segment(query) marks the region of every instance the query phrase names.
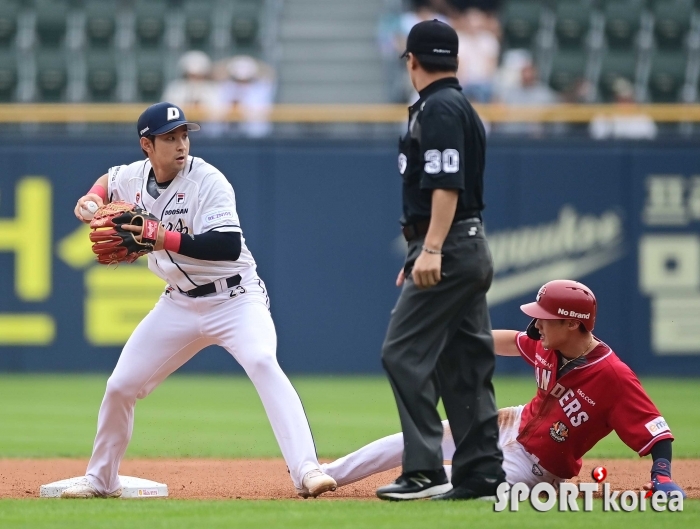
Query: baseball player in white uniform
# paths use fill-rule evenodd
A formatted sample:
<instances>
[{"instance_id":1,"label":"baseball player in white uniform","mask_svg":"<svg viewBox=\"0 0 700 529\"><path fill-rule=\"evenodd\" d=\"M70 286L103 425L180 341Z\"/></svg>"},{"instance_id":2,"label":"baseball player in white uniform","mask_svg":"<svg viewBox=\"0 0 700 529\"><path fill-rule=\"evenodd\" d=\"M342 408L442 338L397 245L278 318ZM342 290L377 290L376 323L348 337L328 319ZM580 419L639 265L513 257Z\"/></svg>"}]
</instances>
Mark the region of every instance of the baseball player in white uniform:
<instances>
[{"instance_id":1,"label":"baseball player in white uniform","mask_svg":"<svg viewBox=\"0 0 700 529\"><path fill-rule=\"evenodd\" d=\"M144 398L171 374L206 346L217 344L225 348L245 370L258 392L298 493L302 497L313 497L336 488L336 482L320 470L311 431L299 397L276 360L276 332L269 310L268 292L256 272L256 264L243 239L233 188L221 172L203 160L189 155L190 142L187 132L199 130L199 125L187 121L182 110L174 104L163 102L148 107L138 120L139 143L148 159L110 168L76 204L75 215L85 223L85 203L92 200L99 205L118 200L134 203L161 220L158 241L148 257L149 269L169 284L152 311L141 321L125 345L107 386L99 413L97 432L85 479L63 492L62 498L117 497L122 494L118 471L132 434L135 400ZM140 227L123 225L124 230L139 231Z\"/></svg>"}]
</instances>

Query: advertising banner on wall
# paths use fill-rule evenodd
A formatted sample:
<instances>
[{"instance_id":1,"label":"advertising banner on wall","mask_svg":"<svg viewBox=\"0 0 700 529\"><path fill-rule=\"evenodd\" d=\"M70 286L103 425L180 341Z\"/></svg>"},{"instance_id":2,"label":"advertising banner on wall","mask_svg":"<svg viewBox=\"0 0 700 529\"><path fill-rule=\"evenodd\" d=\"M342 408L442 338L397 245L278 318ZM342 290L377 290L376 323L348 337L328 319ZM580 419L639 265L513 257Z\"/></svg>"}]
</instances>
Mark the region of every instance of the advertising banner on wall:
<instances>
[{"instance_id":1,"label":"advertising banner on wall","mask_svg":"<svg viewBox=\"0 0 700 529\"><path fill-rule=\"evenodd\" d=\"M700 152L696 148L656 144L542 143L500 143L490 144L487 156L485 225L494 259L495 275L489 298L494 328L524 329L528 322L518 305L533 300L541 284L556 278L578 279L592 288L600 302L595 332L640 374L699 374L700 364ZM399 235L400 183L395 147L386 144L315 142L232 144L198 144L194 137L192 152L218 167L233 184L244 235L269 290L278 337L280 362L289 372L381 372L379 354L390 311L399 293L393 282L401 265L405 244ZM125 341L167 285L148 271L144 261L112 268L95 263L86 228L71 213L76 201L107 168L143 158L136 142L109 143L76 141L25 142L0 146L4 162L0 182L0 371L104 371L112 368ZM239 369L223 349L209 349L196 357L183 369L216 372ZM516 358L498 362L502 372L529 369Z\"/></svg>"}]
</instances>

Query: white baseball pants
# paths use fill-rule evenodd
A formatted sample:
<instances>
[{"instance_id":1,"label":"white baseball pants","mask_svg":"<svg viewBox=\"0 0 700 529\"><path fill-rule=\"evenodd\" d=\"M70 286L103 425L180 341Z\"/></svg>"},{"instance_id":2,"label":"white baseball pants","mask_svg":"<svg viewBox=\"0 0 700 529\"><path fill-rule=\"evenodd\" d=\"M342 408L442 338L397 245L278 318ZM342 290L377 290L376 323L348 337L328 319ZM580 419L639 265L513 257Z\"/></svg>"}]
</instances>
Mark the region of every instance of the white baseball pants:
<instances>
[{"instance_id":1,"label":"white baseball pants","mask_svg":"<svg viewBox=\"0 0 700 529\"><path fill-rule=\"evenodd\" d=\"M346 485L363 479L373 474L401 467L404 444L402 434L398 433L375 441L350 454L331 463L321 465L322 470L336 480L338 486ZM524 450L517 438L523 406L500 408L498 421L499 427L499 443L503 451L504 458L503 465L507 481L511 484L522 482L531 487L540 482L546 481L556 486L562 480L539 466L537 458ZM442 444L443 458L450 461L455 451L455 447L448 421L443 421L444 432ZM451 465L444 465L449 478L451 474Z\"/></svg>"},{"instance_id":2,"label":"white baseball pants","mask_svg":"<svg viewBox=\"0 0 700 529\"><path fill-rule=\"evenodd\" d=\"M264 284L254 275L237 287L201 298L190 298L176 291L162 295L153 309L139 324L129 339L108 382L98 417L98 429L86 475L100 493L111 493L120 487L118 471L132 434L136 399L143 399L171 374L206 346L217 344L225 348L243 367L259 394L295 486L299 488L305 473L319 467L312 435L299 396L277 362L276 355L277 337L268 306L268 300Z\"/></svg>"}]
</instances>

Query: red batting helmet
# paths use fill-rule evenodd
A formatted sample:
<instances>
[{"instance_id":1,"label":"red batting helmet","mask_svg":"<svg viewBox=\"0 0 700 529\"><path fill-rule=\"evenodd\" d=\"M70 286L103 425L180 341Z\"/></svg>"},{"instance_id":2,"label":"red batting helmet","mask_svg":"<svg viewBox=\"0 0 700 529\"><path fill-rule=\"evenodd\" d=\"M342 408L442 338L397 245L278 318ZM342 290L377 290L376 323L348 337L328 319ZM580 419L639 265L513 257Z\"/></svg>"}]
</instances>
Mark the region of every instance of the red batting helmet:
<instances>
[{"instance_id":1,"label":"red batting helmet","mask_svg":"<svg viewBox=\"0 0 700 529\"><path fill-rule=\"evenodd\" d=\"M569 280L555 280L547 283L539 289L535 302L527 304L521 306L521 310L530 317L538 319L575 319L581 322L588 331L592 331L595 323L597 305L595 296L589 288L581 283Z\"/></svg>"}]
</instances>

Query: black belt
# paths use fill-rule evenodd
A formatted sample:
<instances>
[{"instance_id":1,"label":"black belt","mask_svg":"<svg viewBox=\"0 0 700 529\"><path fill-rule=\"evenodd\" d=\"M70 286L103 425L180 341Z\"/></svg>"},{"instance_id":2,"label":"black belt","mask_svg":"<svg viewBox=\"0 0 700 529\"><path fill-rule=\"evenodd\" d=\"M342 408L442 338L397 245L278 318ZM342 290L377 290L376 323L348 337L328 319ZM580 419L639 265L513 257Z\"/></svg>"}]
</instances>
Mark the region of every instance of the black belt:
<instances>
[{"instance_id":1,"label":"black belt","mask_svg":"<svg viewBox=\"0 0 700 529\"><path fill-rule=\"evenodd\" d=\"M412 224L402 226L402 232L404 237L407 242L426 235L428 231L430 223L430 219L425 219ZM465 223L481 222L481 219L477 217L473 217L469 218L454 221L453 225Z\"/></svg>"},{"instance_id":2,"label":"black belt","mask_svg":"<svg viewBox=\"0 0 700 529\"><path fill-rule=\"evenodd\" d=\"M223 291L227 288L231 288L240 284L241 280L241 276L237 274L233 276L202 285L188 291L180 291L189 297L195 298ZM222 287L225 281L226 288ZM219 290L217 290L217 282L219 285Z\"/></svg>"}]
</instances>

